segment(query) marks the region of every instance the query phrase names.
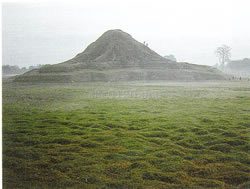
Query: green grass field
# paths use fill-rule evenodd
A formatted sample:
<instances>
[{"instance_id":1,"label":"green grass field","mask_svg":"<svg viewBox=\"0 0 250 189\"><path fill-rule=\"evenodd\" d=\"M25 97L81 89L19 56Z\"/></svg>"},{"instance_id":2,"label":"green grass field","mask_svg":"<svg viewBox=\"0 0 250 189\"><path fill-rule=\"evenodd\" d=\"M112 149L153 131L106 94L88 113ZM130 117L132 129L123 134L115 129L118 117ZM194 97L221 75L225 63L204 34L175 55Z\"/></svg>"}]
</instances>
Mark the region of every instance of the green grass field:
<instances>
[{"instance_id":1,"label":"green grass field","mask_svg":"<svg viewBox=\"0 0 250 189\"><path fill-rule=\"evenodd\" d=\"M249 141L250 125L250 82L224 82L218 83L212 82L210 83L105 83L39 84L34 85L7 83L3 83L3 180L4 188L101 188L177 188L250 188L250 158L249 153L250 145Z\"/></svg>"}]
</instances>

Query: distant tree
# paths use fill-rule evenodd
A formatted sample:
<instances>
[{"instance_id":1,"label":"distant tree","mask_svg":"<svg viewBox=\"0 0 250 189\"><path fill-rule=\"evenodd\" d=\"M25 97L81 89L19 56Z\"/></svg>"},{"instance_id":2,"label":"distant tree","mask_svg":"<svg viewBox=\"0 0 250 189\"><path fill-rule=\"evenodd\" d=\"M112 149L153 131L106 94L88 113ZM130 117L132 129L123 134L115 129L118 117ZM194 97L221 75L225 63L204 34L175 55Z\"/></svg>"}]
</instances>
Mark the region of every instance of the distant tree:
<instances>
[{"instance_id":1,"label":"distant tree","mask_svg":"<svg viewBox=\"0 0 250 189\"><path fill-rule=\"evenodd\" d=\"M177 62L177 60L174 55L170 54L171 55L167 55L163 57L165 58L172 61Z\"/></svg>"},{"instance_id":2,"label":"distant tree","mask_svg":"<svg viewBox=\"0 0 250 189\"><path fill-rule=\"evenodd\" d=\"M17 74L21 73L21 70L18 66L14 65L15 66L7 65L3 65L2 68L2 73L5 74Z\"/></svg>"},{"instance_id":3,"label":"distant tree","mask_svg":"<svg viewBox=\"0 0 250 189\"><path fill-rule=\"evenodd\" d=\"M35 69L35 66L29 66L28 70L29 69L30 70Z\"/></svg>"},{"instance_id":4,"label":"distant tree","mask_svg":"<svg viewBox=\"0 0 250 189\"><path fill-rule=\"evenodd\" d=\"M19 66L13 65L15 66L9 65L2 65L2 71L3 75L16 74L22 74L30 70L42 67L44 65L39 64L35 66L29 66L28 68L24 67L20 68Z\"/></svg>"},{"instance_id":5,"label":"distant tree","mask_svg":"<svg viewBox=\"0 0 250 189\"><path fill-rule=\"evenodd\" d=\"M215 52L215 53L219 59L220 66L223 68L224 67L226 62L229 62L231 55L231 49L230 47L226 45L222 45L222 46L217 48Z\"/></svg>"}]
</instances>

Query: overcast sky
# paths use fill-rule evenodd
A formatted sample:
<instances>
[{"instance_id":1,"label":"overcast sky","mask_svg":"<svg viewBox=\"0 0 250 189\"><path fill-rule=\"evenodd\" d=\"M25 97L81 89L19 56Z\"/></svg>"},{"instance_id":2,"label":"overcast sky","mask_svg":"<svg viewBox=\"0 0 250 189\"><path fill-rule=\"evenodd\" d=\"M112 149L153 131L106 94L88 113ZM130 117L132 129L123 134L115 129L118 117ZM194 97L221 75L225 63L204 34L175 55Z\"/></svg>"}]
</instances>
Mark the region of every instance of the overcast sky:
<instances>
[{"instance_id":1,"label":"overcast sky","mask_svg":"<svg viewBox=\"0 0 250 189\"><path fill-rule=\"evenodd\" d=\"M149 47L161 55L173 54L180 61L184 61L199 64L213 65L217 63L217 59L214 54L215 48L223 44L226 44L232 47L232 59L250 58L250 12L249 10L250 4L248 0L169 0L138 1L126 0L121 1L115 0L97 1L99 0L79 1L71 1L65 2L60 1L46 2L6 3L2 5L3 56L3 64L26 66L40 64L54 64L71 58L86 48L89 44L97 39L101 34L110 29L120 29L130 34L137 40L141 42L148 41Z\"/></svg>"}]
</instances>

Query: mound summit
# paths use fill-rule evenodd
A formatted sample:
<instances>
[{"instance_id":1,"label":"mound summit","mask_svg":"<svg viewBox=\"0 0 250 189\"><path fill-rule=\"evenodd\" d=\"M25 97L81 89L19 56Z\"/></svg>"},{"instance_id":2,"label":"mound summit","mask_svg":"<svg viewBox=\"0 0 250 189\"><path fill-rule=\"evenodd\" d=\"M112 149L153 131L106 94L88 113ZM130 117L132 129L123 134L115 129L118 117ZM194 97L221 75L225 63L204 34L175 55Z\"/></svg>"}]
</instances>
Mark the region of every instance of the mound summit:
<instances>
[{"instance_id":1,"label":"mound summit","mask_svg":"<svg viewBox=\"0 0 250 189\"><path fill-rule=\"evenodd\" d=\"M74 82L97 81L117 81L156 80L196 81L201 80L221 80L226 78L221 72L214 68L209 66L204 66L186 63L176 62L166 59L155 52L145 45L137 41L129 34L118 29L116 30L110 30L106 32L94 42L89 45L84 51L78 54L73 58L67 61L58 64L50 65L46 65L38 69L35 69L24 74L15 77L14 81L19 82Z\"/></svg>"}]
</instances>

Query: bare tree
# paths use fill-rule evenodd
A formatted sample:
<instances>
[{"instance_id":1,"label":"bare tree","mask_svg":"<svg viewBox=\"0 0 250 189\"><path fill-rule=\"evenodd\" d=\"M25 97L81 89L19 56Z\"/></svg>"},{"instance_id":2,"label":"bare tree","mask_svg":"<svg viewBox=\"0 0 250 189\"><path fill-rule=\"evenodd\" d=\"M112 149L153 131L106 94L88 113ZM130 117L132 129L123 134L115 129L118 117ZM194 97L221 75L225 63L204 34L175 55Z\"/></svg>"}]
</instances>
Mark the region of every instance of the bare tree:
<instances>
[{"instance_id":1,"label":"bare tree","mask_svg":"<svg viewBox=\"0 0 250 189\"><path fill-rule=\"evenodd\" d=\"M220 66L224 67L226 62L228 62L230 60L231 54L231 49L230 47L226 45L222 45L222 46L217 48L215 52L215 53L219 59L220 65Z\"/></svg>"}]
</instances>

